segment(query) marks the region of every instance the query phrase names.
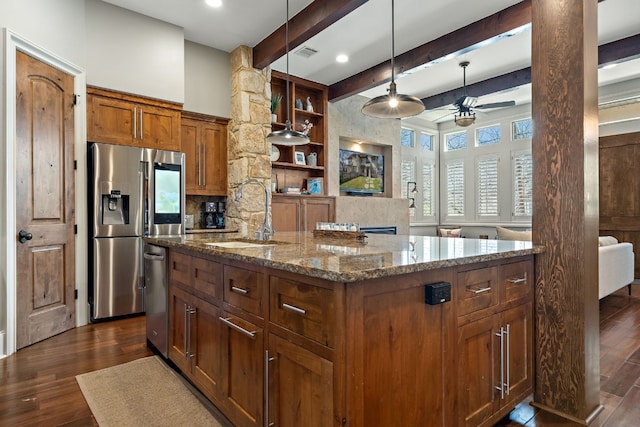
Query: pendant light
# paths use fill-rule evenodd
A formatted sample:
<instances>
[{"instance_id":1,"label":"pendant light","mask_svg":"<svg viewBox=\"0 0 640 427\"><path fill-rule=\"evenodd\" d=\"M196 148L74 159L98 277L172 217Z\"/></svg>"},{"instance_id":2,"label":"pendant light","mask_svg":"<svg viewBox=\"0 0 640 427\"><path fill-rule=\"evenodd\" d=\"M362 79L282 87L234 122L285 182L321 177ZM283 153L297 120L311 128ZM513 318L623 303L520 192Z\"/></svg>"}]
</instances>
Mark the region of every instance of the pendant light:
<instances>
[{"instance_id":1,"label":"pendant light","mask_svg":"<svg viewBox=\"0 0 640 427\"><path fill-rule=\"evenodd\" d=\"M293 129L289 116L290 112L289 77L289 0L286 0L286 7L285 39L286 51L286 117L285 127L283 130L273 131L265 138L269 143L288 146L303 145L309 143L310 140L308 135Z\"/></svg>"},{"instance_id":2,"label":"pendant light","mask_svg":"<svg viewBox=\"0 0 640 427\"><path fill-rule=\"evenodd\" d=\"M423 102L415 96L396 93L394 58L394 0L391 0L392 9L391 13L392 27L392 45L391 68L391 82L388 90L388 94L376 97L368 101L362 108L362 112L366 115L378 118L401 118L414 116L424 111L425 108Z\"/></svg>"}]
</instances>

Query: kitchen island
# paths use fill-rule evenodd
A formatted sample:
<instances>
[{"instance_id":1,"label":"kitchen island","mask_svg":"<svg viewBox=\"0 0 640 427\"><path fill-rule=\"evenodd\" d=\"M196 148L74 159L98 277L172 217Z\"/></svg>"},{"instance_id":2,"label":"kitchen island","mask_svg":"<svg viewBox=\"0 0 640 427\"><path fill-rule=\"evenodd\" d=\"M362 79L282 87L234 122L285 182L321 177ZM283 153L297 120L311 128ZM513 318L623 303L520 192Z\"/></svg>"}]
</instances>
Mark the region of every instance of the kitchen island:
<instances>
[{"instance_id":1,"label":"kitchen island","mask_svg":"<svg viewBox=\"0 0 640 427\"><path fill-rule=\"evenodd\" d=\"M278 233L271 242L257 242L216 234L147 238L148 242L169 248L169 358L236 426L468 426L491 425L532 392L532 329L533 257L543 249L526 242L410 236L369 235L364 241L315 237L310 233Z\"/></svg>"}]
</instances>

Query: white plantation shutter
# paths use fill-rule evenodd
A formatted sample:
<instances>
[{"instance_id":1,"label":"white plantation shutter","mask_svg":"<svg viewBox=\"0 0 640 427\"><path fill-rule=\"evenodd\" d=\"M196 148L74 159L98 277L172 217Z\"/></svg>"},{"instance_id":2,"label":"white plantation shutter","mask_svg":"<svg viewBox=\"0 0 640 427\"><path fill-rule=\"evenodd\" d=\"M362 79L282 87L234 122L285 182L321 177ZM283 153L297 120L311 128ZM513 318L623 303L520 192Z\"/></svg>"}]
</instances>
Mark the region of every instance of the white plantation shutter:
<instances>
[{"instance_id":1,"label":"white plantation shutter","mask_svg":"<svg viewBox=\"0 0 640 427\"><path fill-rule=\"evenodd\" d=\"M498 156L480 158L477 163L477 182L478 190L477 195L478 199L477 216L498 216L499 212L498 175L498 168L499 160Z\"/></svg>"},{"instance_id":2,"label":"white plantation shutter","mask_svg":"<svg viewBox=\"0 0 640 427\"><path fill-rule=\"evenodd\" d=\"M464 216L464 164L463 160L458 162L452 162L447 164L446 174L447 188L447 216Z\"/></svg>"},{"instance_id":3,"label":"white plantation shutter","mask_svg":"<svg viewBox=\"0 0 640 427\"><path fill-rule=\"evenodd\" d=\"M423 166L423 188L423 197L422 204L423 216L425 217L434 216L433 198L434 192L433 193L434 177L434 165L430 163L424 163Z\"/></svg>"},{"instance_id":4,"label":"white plantation shutter","mask_svg":"<svg viewBox=\"0 0 640 427\"><path fill-rule=\"evenodd\" d=\"M532 189L532 169L533 167L532 154L528 152L521 152L512 155L513 181L513 214L514 218L531 217L533 212Z\"/></svg>"},{"instance_id":5,"label":"white plantation shutter","mask_svg":"<svg viewBox=\"0 0 640 427\"><path fill-rule=\"evenodd\" d=\"M402 160L401 165L401 174L402 196L403 198L414 197L407 194L407 182L415 182L415 161L409 160Z\"/></svg>"}]
</instances>

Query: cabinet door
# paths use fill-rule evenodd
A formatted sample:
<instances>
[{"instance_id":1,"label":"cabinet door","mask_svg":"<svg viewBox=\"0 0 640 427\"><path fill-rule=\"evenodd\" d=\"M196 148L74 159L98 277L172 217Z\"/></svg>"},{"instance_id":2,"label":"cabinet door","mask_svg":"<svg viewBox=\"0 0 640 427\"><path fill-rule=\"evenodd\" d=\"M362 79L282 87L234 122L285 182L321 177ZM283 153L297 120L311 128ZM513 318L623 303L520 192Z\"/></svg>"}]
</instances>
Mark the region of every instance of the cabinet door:
<instances>
[{"instance_id":1,"label":"cabinet door","mask_svg":"<svg viewBox=\"0 0 640 427\"><path fill-rule=\"evenodd\" d=\"M188 375L190 372L190 363L188 349L190 337L188 327L191 303L191 296L181 289L174 286L170 286L169 293L169 313L170 319L169 323L170 327L169 346L169 358L182 372Z\"/></svg>"},{"instance_id":2,"label":"cabinet door","mask_svg":"<svg viewBox=\"0 0 640 427\"><path fill-rule=\"evenodd\" d=\"M199 191L202 180L199 167L199 159L200 147L197 140L198 134L198 122L186 119L182 119L181 128L181 150L185 155L185 190L186 194L195 194Z\"/></svg>"},{"instance_id":3,"label":"cabinet door","mask_svg":"<svg viewBox=\"0 0 640 427\"><path fill-rule=\"evenodd\" d=\"M222 313L220 309L200 299L195 298L193 302L196 310L192 312L190 322L192 341L190 346L192 376L194 381L202 392L214 402L220 399L220 387L222 376L222 370L221 355L224 348L222 337L222 325L219 319Z\"/></svg>"},{"instance_id":4,"label":"cabinet door","mask_svg":"<svg viewBox=\"0 0 640 427\"><path fill-rule=\"evenodd\" d=\"M475 427L490 417L500 407L500 394L496 387L500 385L500 338L496 335L500 329L499 315L486 317L465 325L459 328L458 345L458 378L459 426Z\"/></svg>"},{"instance_id":5,"label":"cabinet door","mask_svg":"<svg viewBox=\"0 0 640 427\"><path fill-rule=\"evenodd\" d=\"M334 199L330 198L309 198L304 200L304 216L303 214L304 221L302 225L302 231L313 231L317 222L334 222L335 214Z\"/></svg>"},{"instance_id":6,"label":"cabinet door","mask_svg":"<svg viewBox=\"0 0 640 427\"><path fill-rule=\"evenodd\" d=\"M502 314L502 324L509 327L505 347L505 376L508 386L508 393L505 397L502 406L512 405L513 406L518 403L515 399L521 399L523 394L530 392L533 386L532 370L533 362L533 320L532 305L530 302L506 311Z\"/></svg>"},{"instance_id":7,"label":"cabinet door","mask_svg":"<svg viewBox=\"0 0 640 427\"><path fill-rule=\"evenodd\" d=\"M269 338L268 387L269 394L266 398L268 410L266 426L273 424L282 427L323 427L333 425L334 412L333 407L333 363L301 347L295 345L272 334Z\"/></svg>"},{"instance_id":8,"label":"cabinet door","mask_svg":"<svg viewBox=\"0 0 640 427\"><path fill-rule=\"evenodd\" d=\"M249 322L232 315L225 313L225 317L221 317L224 347L222 356L223 368L223 378L222 385L224 404L229 410L227 415L234 425L241 427L258 426L263 424L264 371L263 332L261 328Z\"/></svg>"},{"instance_id":9,"label":"cabinet door","mask_svg":"<svg viewBox=\"0 0 640 427\"><path fill-rule=\"evenodd\" d=\"M204 122L201 128L202 151L200 165L204 179L204 189L206 195L218 195L227 196L227 126L217 123L208 123Z\"/></svg>"},{"instance_id":10,"label":"cabinet door","mask_svg":"<svg viewBox=\"0 0 640 427\"><path fill-rule=\"evenodd\" d=\"M272 221L273 227L276 232L296 231L300 231L301 227L301 204L299 198L273 197L272 200Z\"/></svg>"},{"instance_id":11,"label":"cabinet door","mask_svg":"<svg viewBox=\"0 0 640 427\"><path fill-rule=\"evenodd\" d=\"M180 111L148 105L138 104L139 114L139 131L140 144L145 147L173 151L178 151L180 148Z\"/></svg>"},{"instance_id":12,"label":"cabinet door","mask_svg":"<svg viewBox=\"0 0 640 427\"><path fill-rule=\"evenodd\" d=\"M137 135L138 129L139 111L135 103L122 100L93 95L88 95L88 114L87 137L89 141L128 145L138 145Z\"/></svg>"}]
</instances>

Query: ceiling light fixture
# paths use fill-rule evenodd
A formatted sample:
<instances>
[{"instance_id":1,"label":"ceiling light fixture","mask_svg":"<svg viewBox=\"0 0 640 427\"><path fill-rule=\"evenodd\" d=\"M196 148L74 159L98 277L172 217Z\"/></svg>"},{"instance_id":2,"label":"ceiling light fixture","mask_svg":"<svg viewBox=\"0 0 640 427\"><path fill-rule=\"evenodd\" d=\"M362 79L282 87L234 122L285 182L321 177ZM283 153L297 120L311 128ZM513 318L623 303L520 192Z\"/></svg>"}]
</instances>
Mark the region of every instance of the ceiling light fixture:
<instances>
[{"instance_id":1,"label":"ceiling light fixture","mask_svg":"<svg viewBox=\"0 0 640 427\"><path fill-rule=\"evenodd\" d=\"M208 6L212 7L217 8L222 6L222 0L205 0L205 2Z\"/></svg>"},{"instance_id":2,"label":"ceiling light fixture","mask_svg":"<svg viewBox=\"0 0 640 427\"><path fill-rule=\"evenodd\" d=\"M391 82L388 90L388 94L376 97L368 101L362 108L362 112L366 115L378 118L401 118L414 116L424 111L425 108L423 102L418 98L411 95L397 94L395 79L394 50L394 0L391 0L392 42L391 71Z\"/></svg>"},{"instance_id":3,"label":"ceiling light fixture","mask_svg":"<svg viewBox=\"0 0 640 427\"><path fill-rule=\"evenodd\" d=\"M345 54L339 54L338 56L337 54L336 61L339 63L344 63L348 62L349 57Z\"/></svg>"},{"instance_id":4,"label":"ceiling light fixture","mask_svg":"<svg viewBox=\"0 0 640 427\"><path fill-rule=\"evenodd\" d=\"M285 39L286 51L286 118L285 127L283 130L273 131L265 138L269 143L289 146L302 145L306 144L310 141L309 136L301 132L293 130L289 116L290 112L289 77L289 0L286 0L286 7Z\"/></svg>"},{"instance_id":5,"label":"ceiling light fixture","mask_svg":"<svg viewBox=\"0 0 640 427\"><path fill-rule=\"evenodd\" d=\"M461 127L465 127L469 126L475 122L476 117L474 112L468 111L463 111L454 116L454 120L455 124Z\"/></svg>"}]
</instances>

